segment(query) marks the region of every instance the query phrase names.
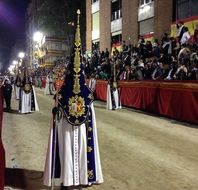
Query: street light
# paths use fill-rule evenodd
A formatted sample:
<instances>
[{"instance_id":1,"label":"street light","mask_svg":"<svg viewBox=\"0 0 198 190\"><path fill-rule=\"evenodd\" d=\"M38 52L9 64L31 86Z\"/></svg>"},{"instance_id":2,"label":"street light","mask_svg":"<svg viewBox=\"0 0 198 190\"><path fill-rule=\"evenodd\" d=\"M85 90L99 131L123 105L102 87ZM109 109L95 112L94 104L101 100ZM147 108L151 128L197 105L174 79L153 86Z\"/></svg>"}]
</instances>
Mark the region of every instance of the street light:
<instances>
[{"instance_id":1,"label":"street light","mask_svg":"<svg viewBox=\"0 0 198 190\"><path fill-rule=\"evenodd\" d=\"M37 32L35 32L33 36L33 40L38 43L42 43L41 42L44 36L43 33L39 32L38 30Z\"/></svg>"},{"instance_id":2,"label":"street light","mask_svg":"<svg viewBox=\"0 0 198 190\"><path fill-rule=\"evenodd\" d=\"M15 72L16 73L17 69L17 67L18 61L14 60L13 59L12 64L9 69L9 71L13 73ZM13 72L13 71L14 71L14 72Z\"/></svg>"},{"instance_id":3,"label":"street light","mask_svg":"<svg viewBox=\"0 0 198 190\"><path fill-rule=\"evenodd\" d=\"M34 43L33 50L34 57L33 62L34 65L38 65L39 64L42 52L42 48L41 48L44 43L45 37L43 33L39 31L35 32L33 35L33 39Z\"/></svg>"},{"instance_id":4,"label":"street light","mask_svg":"<svg viewBox=\"0 0 198 190\"><path fill-rule=\"evenodd\" d=\"M15 66L18 62L15 60L13 60L12 64Z\"/></svg>"},{"instance_id":5,"label":"street light","mask_svg":"<svg viewBox=\"0 0 198 190\"><path fill-rule=\"evenodd\" d=\"M20 52L18 55L19 58L23 59L25 55L25 53L24 52Z\"/></svg>"},{"instance_id":6,"label":"street light","mask_svg":"<svg viewBox=\"0 0 198 190\"><path fill-rule=\"evenodd\" d=\"M14 65L10 65L9 69L8 70L13 73L14 68L15 66Z\"/></svg>"},{"instance_id":7,"label":"street light","mask_svg":"<svg viewBox=\"0 0 198 190\"><path fill-rule=\"evenodd\" d=\"M18 56L19 58L18 67L22 65L23 58L25 57L25 53L23 52L19 52Z\"/></svg>"}]
</instances>

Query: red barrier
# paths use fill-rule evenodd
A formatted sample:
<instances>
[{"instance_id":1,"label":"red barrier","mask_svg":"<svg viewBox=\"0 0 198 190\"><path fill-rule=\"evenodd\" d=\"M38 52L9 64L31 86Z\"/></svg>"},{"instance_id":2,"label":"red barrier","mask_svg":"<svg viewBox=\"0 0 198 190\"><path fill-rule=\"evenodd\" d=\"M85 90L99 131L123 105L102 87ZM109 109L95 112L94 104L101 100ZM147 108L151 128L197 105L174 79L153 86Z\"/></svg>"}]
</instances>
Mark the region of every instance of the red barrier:
<instances>
[{"instance_id":1,"label":"red barrier","mask_svg":"<svg viewBox=\"0 0 198 190\"><path fill-rule=\"evenodd\" d=\"M97 80L96 85L96 90L95 88L96 92L96 98L101 100L106 101L107 99L107 81Z\"/></svg>"},{"instance_id":2,"label":"red barrier","mask_svg":"<svg viewBox=\"0 0 198 190\"><path fill-rule=\"evenodd\" d=\"M3 190L4 188L4 178L5 162L5 153L4 148L2 142L1 134L2 128L3 110L3 104L2 91L2 87L0 87L0 190Z\"/></svg>"},{"instance_id":3,"label":"red barrier","mask_svg":"<svg viewBox=\"0 0 198 190\"><path fill-rule=\"evenodd\" d=\"M42 81L42 88L45 88L46 84L46 79L44 78L43 77L41 83Z\"/></svg>"},{"instance_id":4,"label":"red barrier","mask_svg":"<svg viewBox=\"0 0 198 190\"><path fill-rule=\"evenodd\" d=\"M120 96L122 105L126 106L140 109L154 113L160 114L165 116L184 121L186 121L198 124L198 82L192 82L158 81L131 81L129 82L119 82L120 90ZM96 93L97 99L106 100L106 94L107 82L105 81L98 80L96 87Z\"/></svg>"}]
</instances>

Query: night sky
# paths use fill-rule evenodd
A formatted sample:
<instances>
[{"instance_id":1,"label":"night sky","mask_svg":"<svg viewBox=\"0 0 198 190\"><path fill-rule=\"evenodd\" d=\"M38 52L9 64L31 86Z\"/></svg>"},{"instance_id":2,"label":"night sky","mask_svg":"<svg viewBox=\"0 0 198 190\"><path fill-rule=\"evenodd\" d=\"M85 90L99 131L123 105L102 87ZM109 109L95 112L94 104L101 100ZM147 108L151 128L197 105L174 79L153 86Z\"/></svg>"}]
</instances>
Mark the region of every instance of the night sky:
<instances>
[{"instance_id":1,"label":"night sky","mask_svg":"<svg viewBox=\"0 0 198 190\"><path fill-rule=\"evenodd\" d=\"M8 66L9 56L11 47L12 47L17 39L25 39L25 14L28 2L30 1L26 0L0 0L0 65L1 63L0 68L7 68Z\"/></svg>"}]
</instances>

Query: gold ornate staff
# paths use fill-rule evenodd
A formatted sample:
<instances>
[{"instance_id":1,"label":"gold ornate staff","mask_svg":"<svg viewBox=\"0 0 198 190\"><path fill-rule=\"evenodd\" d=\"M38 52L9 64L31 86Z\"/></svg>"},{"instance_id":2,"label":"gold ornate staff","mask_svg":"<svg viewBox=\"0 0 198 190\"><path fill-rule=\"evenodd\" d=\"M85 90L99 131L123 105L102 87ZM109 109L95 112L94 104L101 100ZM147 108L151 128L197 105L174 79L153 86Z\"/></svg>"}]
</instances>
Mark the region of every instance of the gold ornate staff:
<instances>
[{"instance_id":1,"label":"gold ornate staff","mask_svg":"<svg viewBox=\"0 0 198 190\"><path fill-rule=\"evenodd\" d=\"M80 70L80 50L81 46L80 31L80 10L78 10L77 13L77 27L75 37L75 50L74 67L74 73L75 71L74 78L74 85L73 92L76 94L80 93L80 78L79 80L80 74L79 76Z\"/></svg>"}]
</instances>

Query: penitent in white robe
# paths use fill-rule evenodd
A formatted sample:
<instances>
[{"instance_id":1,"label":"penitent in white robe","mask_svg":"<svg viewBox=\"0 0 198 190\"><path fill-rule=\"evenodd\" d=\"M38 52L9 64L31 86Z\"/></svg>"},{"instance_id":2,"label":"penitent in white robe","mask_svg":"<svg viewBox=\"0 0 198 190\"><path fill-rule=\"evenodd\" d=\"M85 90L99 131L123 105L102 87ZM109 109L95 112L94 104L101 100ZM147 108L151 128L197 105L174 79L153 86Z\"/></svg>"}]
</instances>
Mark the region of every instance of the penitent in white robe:
<instances>
[{"instance_id":1,"label":"penitent in white robe","mask_svg":"<svg viewBox=\"0 0 198 190\"><path fill-rule=\"evenodd\" d=\"M15 92L15 99L18 100L19 100L20 96L20 87L17 87L16 85L14 86Z\"/></svg>"},{"instance_id":2,"label":"penitent in white robe","mask_svg":"<svg viewBox=\"0 0 198 190\"><path fill-rule=\"evenodd\" d=\"M27 94L21 89L20 95L19 108L19 112L23 114L26 113L34 112L35 111L39 111L39 109L38 105L35 91L34 86L32 86L32 92L31 92ZM34 108L35 108L33 111L32 106L32 98L35 98L33 99L34 103ZM32 95L33 92L33 97Z\"/></svg>"},{"instance_id":3,"label":"penitent in white robe","mask_svg":"<svg viewBox=\"0 0 198 190\"><path fill-rule=\"evenodd\" d=\"M58 132L58 141L60 161L60 166L61 170L59 179L56 178L56 185L60 185L61 183L65 186L72 186L85 185L98 184L103 182L103 179L101 167L99 151L97 135L96 125L94 109L92 103L91 107L93 128L94 146L95 161L96 179L94 182L90 183L88 182L87 153L87 135L85 123L79 126L74 126L70 125L64 117L59 121L56 125ZM44 185L51 186L52 181L51 176L52 178L52 159L53 155L52 150L53 128L51 128L50 133L48 148L45 166L44 177Z\"/></svg>"},{"instance_id":4,"label":"penitent in white robe","mask_svg":"<svg viewBox=\"0 0 198 190\"><path fill-rule=\"evenodd\" d=\"M46 84L44 92L45 95L53 95L55 90L54 87L53 81L52 78L51 78L47 76L46 79Z\"/></svg>"},{"instance_id":5,"label":"penitent in white robe","mask_svg":"<svg viewBox=\"0 0 198 190\"><path fill-rule=\"evenodd\" d=\"M121 109L121 104L119 94L117 89L113 90L112 94L111 92L111 88L109 83L107 86L107 96L106 109L111 110L112 110L114 106L114 109ZM112 100L112 96L113 94L114 102L115 105L113 106Z\"/></svg>"}]
</instances>

